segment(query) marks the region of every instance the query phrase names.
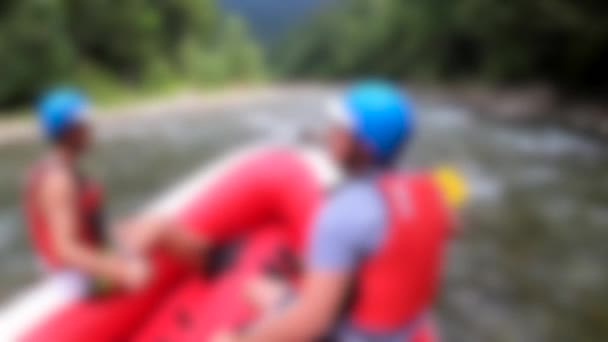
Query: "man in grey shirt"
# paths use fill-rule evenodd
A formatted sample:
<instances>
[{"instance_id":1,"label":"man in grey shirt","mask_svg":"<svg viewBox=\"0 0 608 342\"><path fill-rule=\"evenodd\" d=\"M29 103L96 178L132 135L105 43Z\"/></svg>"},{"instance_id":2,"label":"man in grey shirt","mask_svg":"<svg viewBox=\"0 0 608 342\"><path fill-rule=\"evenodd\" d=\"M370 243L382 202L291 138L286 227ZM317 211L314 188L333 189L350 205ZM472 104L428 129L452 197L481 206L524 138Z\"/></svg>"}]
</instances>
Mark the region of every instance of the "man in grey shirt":
<instances>
[{"instance_id":1,"label":"man in grey shirt","mask_svg":"<svg viewBox=\"0 0 608 342\"><path fill-rule=\"evenodd\" d=\"M338 188L321 211L313 229L311 242L308 254L308 266L318 269L337 271L352 272L356 270L361 260L378 248L385 235L388 219L384 200L377 186L377 176L374 172L352 178Z\"/></svg>"},{"instance_id":2,"label":"man in grey shirt","mask_svg":"<svg viewBox=\"0 0 608 342\"><path fill-rule=\"evenodd\" d=\"M334 120L328 135L328 150L344 171L346 179L331 195L319 214L312 230L302 283L296 298L278 313L262 321L254 328L243 334L226 333L216 336L214 342L249 341L305 341L318 340L329 334L332 341L359 342L406 342L419 325L419 318L405 320L396 329L367 330L350 319L351 315L344 312L360 272L367 261L385 246L384 241L389 238L390 226L388 204L380 187L380 179L390 172L392 163L409 139L413 129L413 116L409 101L395 88L384 83L366 83L352 88L346 95L332 106L331 110Z\"/></svg>"},{"instance_id":3,"label":"man in grey shirt","mask_svg":"<svg viewBox=\"0 0 608 342\"><path fill-rule=\"evenodd\" d=\"M383 197L378 188L378 173L373 171L366 174L353 177L345 182L332 196L322 210L313 229L311 242L308 253L307 268L321 272L333 272L347 274L356 274L366 259L380 248L387 235L388 225L387 209ZM403 326L397 329L379 334L365 331L346 319L341 319L331 333L334 340L347 341L401 342L406 341L412 322L404 322Z\"/></svg>"}]
</instances>

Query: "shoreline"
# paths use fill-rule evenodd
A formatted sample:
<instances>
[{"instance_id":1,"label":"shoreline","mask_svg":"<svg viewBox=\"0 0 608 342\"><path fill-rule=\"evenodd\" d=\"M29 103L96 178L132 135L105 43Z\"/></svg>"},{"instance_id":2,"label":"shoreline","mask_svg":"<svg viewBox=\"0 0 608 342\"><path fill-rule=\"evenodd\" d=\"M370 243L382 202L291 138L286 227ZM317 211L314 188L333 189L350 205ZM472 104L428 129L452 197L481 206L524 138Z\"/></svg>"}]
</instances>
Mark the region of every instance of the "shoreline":
<instances>
[{"instance_id":1,"label":"shoreline","mask_svg":"<svg viewBox=\"0 0 608 342\"><path fill-rule=\"evenodd\" d=\"M218 90L207 91L195 89L186 90L170 95L138 99L128 103L105 106L99 109L94 108L94 114L93 119L95 124L108 125L117 124L132 120L148 119L169 115L181 116L188 115L209 115L210 111L249 104L253 105L261 102L279 98L282 92L287 87L281 87L274 85L262 85L258 86L239 86ZM29 141L37 140L39 133L33 112L12 118L0 119L0 146Z\"/></svg>"},{"instance_id":2,"label":"shoreline","mask_svg":"<svg viewBox=\"0 0 608 342\"><path fill-rule=\"evenodd\" d=\"M513 88L504 88L475 85L427 85L411 83L408 87L415 98L425 101L464 107L470 110L473 114L499 120L524 122L545 119L555 120L569 129L585 135L608 139L608 105L595 101L577 101L561 97L550 87L542 85L532 85ZM253 106L262 102L278 99L284 95L300 91L334 91L340 84L310 83L275 83L246 86L235 86L219 89L205 90L192 88L165 95L145 97L128 102L104 106L94 111L94 123L104 125L121 124L129 121L156 118L168 115L178 117L202 115L209 115L214 111L248 105ZM0 118L0 146L35 140L39 134L33 113L11 118Z\"/></svg>"}]
</instances>

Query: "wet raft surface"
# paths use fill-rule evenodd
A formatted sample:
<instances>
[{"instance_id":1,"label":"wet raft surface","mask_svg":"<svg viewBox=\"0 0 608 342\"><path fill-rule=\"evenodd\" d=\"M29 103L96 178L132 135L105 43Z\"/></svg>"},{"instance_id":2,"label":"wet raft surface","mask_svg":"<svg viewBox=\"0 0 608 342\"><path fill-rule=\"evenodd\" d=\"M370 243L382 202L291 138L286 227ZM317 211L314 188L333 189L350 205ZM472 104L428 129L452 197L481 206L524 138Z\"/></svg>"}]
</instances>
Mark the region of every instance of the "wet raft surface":
<instances>
[{"instance_id":1,"label":"wet raft surface","mask_svg":"<svg viewBox=\"0 0 608 342\"><path fill-rule=\"evenodd\" d=\"M464 215L466 229L450 252L443 292L438 309L446 341L571 341L608 340L608 319L605 293L608 286L608 250L603 246L608 239L608 151L596 142L572 135L550 124L514 127L481 120L460 109L427 103L422 105L418 139L410 154L410 165L454 164L463 168L471 178L476 200ZM295 94L251 108L234 108L215 115L171 115L151 119L144 123L128 122L101 130L95 158L87 166L108 185L109 212L116 215L132 210L202 162L245 142L269 136L279 140L295 139L301 126L313 127L319 124L317 103L328 94L311 92ZM18 211L18 186L27 163L40 148L34 142L0 146L0 273L0 299L4 299L35 278L35 267Z\"/></svg>"}]
</instances>

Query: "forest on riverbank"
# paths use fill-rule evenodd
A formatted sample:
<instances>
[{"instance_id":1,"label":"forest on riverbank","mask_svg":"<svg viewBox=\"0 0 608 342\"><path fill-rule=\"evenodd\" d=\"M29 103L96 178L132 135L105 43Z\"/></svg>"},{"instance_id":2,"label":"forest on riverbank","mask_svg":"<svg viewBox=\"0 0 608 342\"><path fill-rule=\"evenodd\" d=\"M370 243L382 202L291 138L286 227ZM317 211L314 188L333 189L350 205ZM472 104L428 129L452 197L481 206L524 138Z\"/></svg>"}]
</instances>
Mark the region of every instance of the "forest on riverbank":
<instances>
[{"instance_id":1,"label":"forest on riverbank","mask_svg":"<svg viewBox=\"0 0 608 342\"><path fill-rule=\"evenodd\" d=\"M608 55L608 2L588 0L547 0L537 1L515 0L510 1L490 0L345 0L325 11L287 37L278 52L284 74L292 78L347 79L364 76L381 76L401 80L406 79L440 81L480 81L489 84L519 84L529 82L544 82L570 92L598 95L604 94L608 88L608 69L604 65Z\"/></svg>"},{"instance_id":2,"label":"forest on riverbank","mask_svg":"<svg viewBox=\"0 0 608 342\"><path fill-rule=\"evenodd\" d=\"M83 1L79 0L40 1L36 0L3 0L0 5L0 108L13 108L29 104L47 87L58 84L78 84L97 97L113 97L135 92L159 92L183 83L199 86L215 86L233 81L251 81L264 77L265 69L262 53L241 19L224 13L214 0L122 0L118 1L98 0Z\"/></svg>"},{"instance_id":3,"label":"forest on riverbank","mask_svg":"<svg viewBox=\"0 0 608 342\"><path fill-rule=\"evenodd\" d=\"M440 85L470 83L486 88L501 85L517 88L527 84L543 84L582 98L603 99L608 88L608 69L603 66L608 54L608 3L591 0L500 1L496 0L294 0L288 3L271 0L175 0L66 0L48 1L26 0L4 0L0 4L0 112L30 105L44 89L56 84L77 84L102 101L132 94L155 94L182 87L214 87L273 78L277 80L345 80L364 77L386 77L399 81L430 82Z\"/></svg>"}]
</instances>

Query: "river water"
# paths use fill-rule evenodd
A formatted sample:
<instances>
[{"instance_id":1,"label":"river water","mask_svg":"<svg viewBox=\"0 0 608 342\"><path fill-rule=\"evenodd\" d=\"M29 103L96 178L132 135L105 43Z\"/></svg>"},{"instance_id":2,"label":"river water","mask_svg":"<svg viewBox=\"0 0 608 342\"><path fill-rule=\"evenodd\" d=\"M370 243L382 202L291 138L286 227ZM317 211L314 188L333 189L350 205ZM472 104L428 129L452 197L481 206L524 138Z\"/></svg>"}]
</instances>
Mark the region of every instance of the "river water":
<instances>
[{"instance_id":1,"label":"river water","mask_svg":"<svg viewBox=\"0 0 608 342\"><path fill-rule=\"evenodd\" d=\"M454 243L448 256L443 291L436 309L445 341L608 341L608 242L608 151L598 142L571 134L548 122L514 126L482 119L464 109L427 102L420 104L419 132L414 146L402 162L413 166L452 165L461 168L470 180L473 196L472 201L463 214L463 232ZM303 126L308 129L320 125L320 104L327 94L320 92L303 92L288 95L253 106L235 106L205 114L170 115L132 122L101 126L98 144L87 167L106 184L110 216L117 216L130 212L197 166L241 144L262 139L295 140ZM0 146L0 300L4 300L37 277L18 206L20 183L27 166L40 151L40 143L28 142Z\"/></svg>"}]
</instances>

